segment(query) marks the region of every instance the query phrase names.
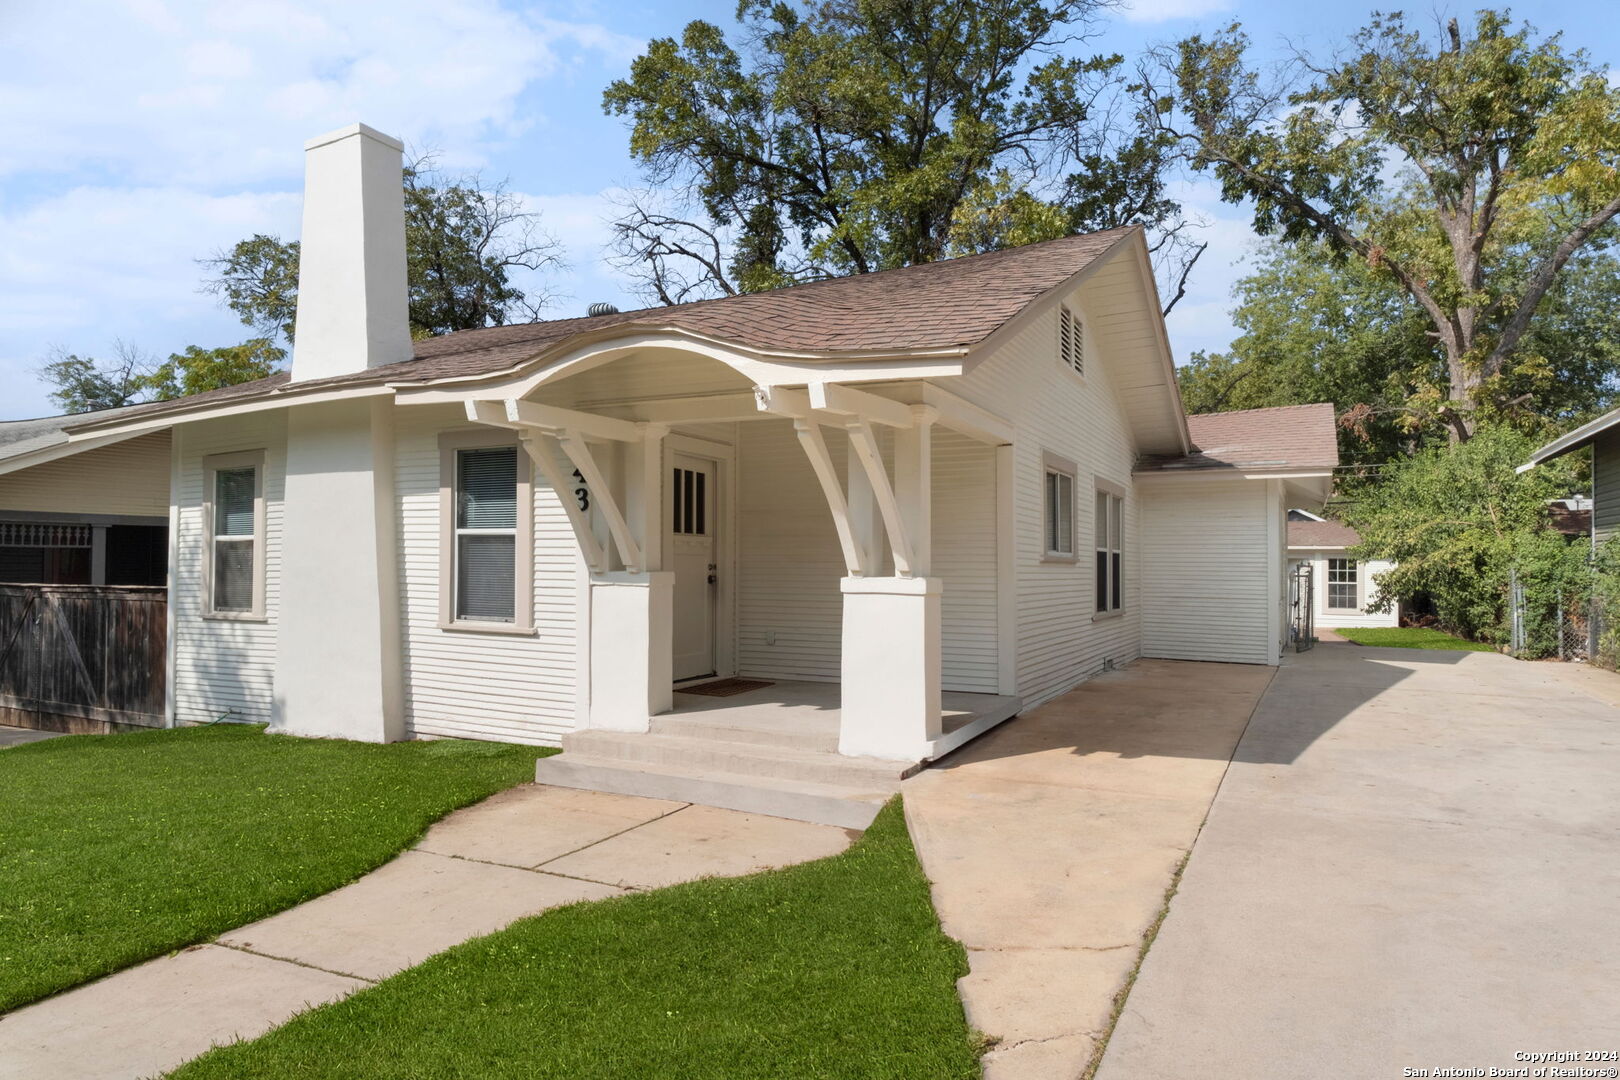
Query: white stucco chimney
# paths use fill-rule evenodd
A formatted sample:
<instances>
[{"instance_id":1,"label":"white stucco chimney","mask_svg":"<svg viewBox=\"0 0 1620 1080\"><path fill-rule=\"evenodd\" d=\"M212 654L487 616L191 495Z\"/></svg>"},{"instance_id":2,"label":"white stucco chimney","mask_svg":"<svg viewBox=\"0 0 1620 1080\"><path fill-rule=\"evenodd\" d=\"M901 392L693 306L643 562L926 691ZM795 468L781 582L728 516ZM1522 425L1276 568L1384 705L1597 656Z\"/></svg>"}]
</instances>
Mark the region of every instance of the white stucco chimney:
<instances>
[{"instance_id":1,"label":"white stucco chimney","mask_svg":"<svg viewBox=\"0 0 1620 1080\"><path fill-rule=\"evenodd\" d=\"M409 359L412 355L408 318L404 213L402 187L402 142L358 123L310 140L306 145L306 169L297 306L291 376L294 381L322 378Z\"/></svg>"}]
</instances>

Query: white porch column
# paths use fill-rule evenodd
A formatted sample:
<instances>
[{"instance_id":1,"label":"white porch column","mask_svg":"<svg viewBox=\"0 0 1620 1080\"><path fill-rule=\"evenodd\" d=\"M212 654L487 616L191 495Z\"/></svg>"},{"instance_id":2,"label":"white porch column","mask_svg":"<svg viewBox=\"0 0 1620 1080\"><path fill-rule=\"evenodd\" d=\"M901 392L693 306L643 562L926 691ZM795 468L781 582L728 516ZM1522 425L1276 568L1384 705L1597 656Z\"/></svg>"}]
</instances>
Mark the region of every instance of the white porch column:
<instances>
[{"instance_id":1,"label":"white porch column","mask_svg":"<svg viewBox=\"0 0 1620 1080\"><path fill-rule=\"evenodd\" d=\"M849 577L842 579L843 607L841 666L841 714L839 748L840 754L917 761L928 754L930 743L941 734L941 582L931 577L885 578Z\"/></svg>"},{"instance_id":2,"label":"white porch column","mask_svg":"<svg viewBox=\"0 0 1620 1080\"><path fill-rule=\"evenodd\" d=\"M590 728L644 733L652 716L672 707L673 572L609 572L590 576Z\"/></svg>"}]
</instances>

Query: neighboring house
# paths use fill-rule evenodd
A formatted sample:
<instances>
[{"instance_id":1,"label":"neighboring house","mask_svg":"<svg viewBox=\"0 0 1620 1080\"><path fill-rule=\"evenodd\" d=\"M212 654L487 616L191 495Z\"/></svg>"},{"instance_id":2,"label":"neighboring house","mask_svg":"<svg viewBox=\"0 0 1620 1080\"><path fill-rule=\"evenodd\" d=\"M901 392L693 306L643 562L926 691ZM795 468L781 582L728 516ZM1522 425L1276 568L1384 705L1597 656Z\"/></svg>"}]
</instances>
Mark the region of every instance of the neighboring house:
<instances>
[{"instance_id":1,"label":"neighboring house","mask_svg":"<svg viewBox=\"0 0 1620 1080\"><path fill-rule=\"evenodd\" d=\"M1312 616L1314 625L1320 627L1390 627L1400 625L1398 604L1385 613L1368 610L1378 594L1377 575L1394 568L1394 563L1382 560L1358 560L1349 556L1348 549L1360 543L1359 534L1350 526L1298 509L1288 512L1288 556L1291 567L1308 562L1312 568Z\"/></svg>"},{"instance_id":2,"label":"neighboring house","mask_svg":"<svg viewBox=\"0 0 1620 1080\"><path fill-rule=\"evenodd\" d=\"M1568 453L1590 446L1592 450L1592 485L1589 525L1594 548L1620 530L1620 409L1616 409L1539 448L1527 463L1519 467L1520 472ZM1554 512L1554 525L1569 536L1568 530L1560 526L1560 515Z\"/></svg>"},{"instance_id":3,"label":"neighboring house","mask_svg":"<svg viewBox=\"0 0 1620 1080\"><path fill-rule=\"evenodd\" d=\"M112 421L129 414L128 409L0 423L0 583L57 584L164 585L168 553L170 435L163 430L132 438L68 441L67 426Z\"/></svg>"},{"instance_id":4,"label":"neighboring house","mask_svg":"<svg viewBox=\"0 0 1620 1080\"><path fill-rule=\"evenodd\" d=\"M781 707L758 721L805 731L738 731L724 743L724 768L795 778L804 748L909 764L935 757L1011 714L1141 655L1276 664L1286 636L1285 507L1324 500L1337 457L1330 405L1186 418L1180 399L1143 235L1133 227L969 258L667 308L469 331L412 343L407 326L399 143L358 125L308 144L297 334L290 374L70 425L72 441L169 435L172 467L171 721L190 724L230 712L295 732L372 740L449 735L569 746L574 764L618 755L651 768L674 752L663 719L704 701L673 689L737 675L775 684L753 693ZM797 737L771 759L736 765L740 746Z\"/></svg>"}]
</instances>

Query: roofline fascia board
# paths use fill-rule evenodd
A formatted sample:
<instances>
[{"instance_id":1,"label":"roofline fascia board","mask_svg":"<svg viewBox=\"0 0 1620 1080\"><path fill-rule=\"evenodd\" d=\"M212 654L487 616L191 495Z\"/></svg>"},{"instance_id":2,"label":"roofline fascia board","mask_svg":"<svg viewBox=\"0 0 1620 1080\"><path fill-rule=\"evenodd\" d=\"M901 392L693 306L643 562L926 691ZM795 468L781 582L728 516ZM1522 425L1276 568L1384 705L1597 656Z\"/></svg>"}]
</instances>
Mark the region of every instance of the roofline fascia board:
<instances>
[{"instance_id":1,"label":"roofline fascia board","mask_svg":"<svg viewBox=\"0 0 1620 1080\"><path fill-rule=\"evenodd\" d=\"M143 420L135 420L125 424L113 423L105 427L94 427L68 432L70 442L110 435L128 437L174 427L179 424L340 400L392 396L395 391L387 385L367 384L355 387L302 393L273 391L267 396L214 404L199 404Z\"/></svg>"},{"instance_id":2,"label":"roofline fascia board","mask_svg":"<svg viewBox=\"0 0 1620 1080\"><path fill-rule=\"evenodd\" d=\"M138 436L139 432L126 434L112 434L73 441L70 436L67 440L8 458L0 460L0 476L84 452L119 443Z\"/></svg>"},{"instance_id":3,"label":"roofline fascia board","mask_svg":"<svg viewBox=\"0 0 1620 1080\"><path fill-rule=\"evenodd\" d=\"M1609 412L1536 449L1528 462L1517 467L1515 471L1521 474L1538 465L1583 447L1597 436L1620 423L1620 408Z\"/></svg>"},{"instance_id":4,"label":"roofline fascia board","mask_svg":"<svg viewBox=\"0 0 1620 1080\"><path fill-rule=\"evenodd\" d=\"M1139 243L1135 246L1139 271L1154 316L1152 321L1157 339L1172 401L1174 415L1183 446L1183 453L1190 452L1193 446L1190 433L1184 401L1180 393L1173 356L1163 315L1163 309L1145 240L1145 231L1138 233Z\"/></svg>"},{"instance_id":5,"label":"roofline fascia board","mask_svg":"<svg viewBox=\"0 0 1620 1080\"><path fill-rule=\"evenodd\" d=\"M1290 544L1286 546L1289 551L1343 551L1348 550L1348 545L1336 545L1314 544L1296 545Z\"/></svg>"},{"instance_id":6,"label":"roofline fascia board","mask_svg":"<svg viewBox=\"0 0 1620 1080\"><path fill-rule=\"evenodd\" d=\"M1135 470L1132 475L1138 479L1154 478L1186 480L1200 478L1223 478L1237 480L1269 480L1332 479L1333 471L1277 471L1271 472L1247 471L1236 468L1202 467L1200 468L1168 470L1160 469Z\"/></svg>"}]
</instances>

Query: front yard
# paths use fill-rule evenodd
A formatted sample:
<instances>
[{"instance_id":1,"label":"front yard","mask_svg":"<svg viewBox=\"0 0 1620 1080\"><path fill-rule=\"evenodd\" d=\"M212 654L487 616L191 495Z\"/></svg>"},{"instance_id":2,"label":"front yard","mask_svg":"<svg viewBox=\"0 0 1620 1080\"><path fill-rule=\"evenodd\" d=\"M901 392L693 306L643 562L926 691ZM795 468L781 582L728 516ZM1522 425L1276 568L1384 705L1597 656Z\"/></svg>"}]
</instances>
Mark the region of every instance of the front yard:
<instances>
[{"instance_id":1,"label":"front yard","mask_svg":"<svg viewBox=\"0 0 1620 1080\"><path fill-rule=\"evenodd\" d=\"M309 1012L254 1041L217 1049L170 1074L178 1080L242 1080L342 1076L347 1080L549 1078L732 1080L798 1078L969 1080L979 1075L978 1054L954 986L968 968L962 948L942 933L896 799L848 851L826 859L743 878L703 880L644 893L557 909L446 951L350 998Z\"/></svg>"},{"instance_id":2,"label":"front yard","mask_svg":"<svg viewBox=\"0 0 1620 1080\"><path fill-rule=\"evenodd\" d=\"M260 727L232 725L105 736L64 737L0 751L0 1012L149 958L200 941L336 888L386 862L446 813L532 777L535 758L551 751L517 745L446 740L380 745L268 735Z\"/></svg>"}]
</instances>

